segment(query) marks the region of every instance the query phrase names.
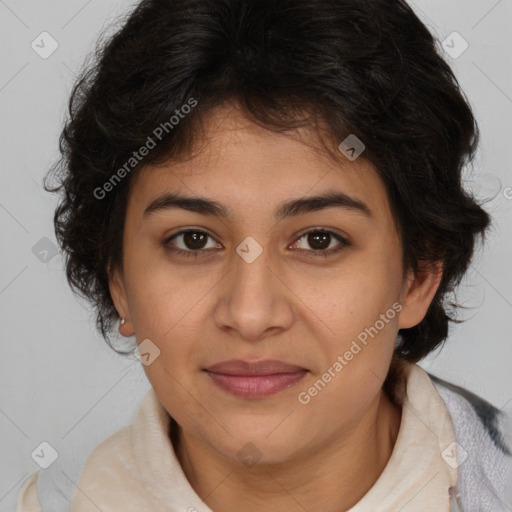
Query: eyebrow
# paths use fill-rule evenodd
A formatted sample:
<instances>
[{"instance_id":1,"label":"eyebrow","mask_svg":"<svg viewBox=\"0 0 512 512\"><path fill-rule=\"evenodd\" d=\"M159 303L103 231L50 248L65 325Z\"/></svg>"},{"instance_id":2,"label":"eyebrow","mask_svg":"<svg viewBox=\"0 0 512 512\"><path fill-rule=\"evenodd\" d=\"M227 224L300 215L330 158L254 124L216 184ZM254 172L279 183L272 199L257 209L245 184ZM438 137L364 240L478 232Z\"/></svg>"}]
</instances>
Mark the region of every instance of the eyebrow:
<instances>
[{"instance_id":1,"label":"eyebrow","mask_svg":"<svg viewBox=\"0 0 512 512\"><path fill-rule=\"evenodd\" d=\"M368 206L360 200L338 191L328 191L318 195L285 201L279 205L274 214L274 218L278 221L290 217L334 207L338 207L364 214L368 218L372 217L372 212ZM144 216L161 211L178 208L204 215L218 217L230 220L231 216L230 209L218 202L205 198L188 196L181 193L174 193L168 192L154 199L144 210Z\"/></svg>"}]
</instances>

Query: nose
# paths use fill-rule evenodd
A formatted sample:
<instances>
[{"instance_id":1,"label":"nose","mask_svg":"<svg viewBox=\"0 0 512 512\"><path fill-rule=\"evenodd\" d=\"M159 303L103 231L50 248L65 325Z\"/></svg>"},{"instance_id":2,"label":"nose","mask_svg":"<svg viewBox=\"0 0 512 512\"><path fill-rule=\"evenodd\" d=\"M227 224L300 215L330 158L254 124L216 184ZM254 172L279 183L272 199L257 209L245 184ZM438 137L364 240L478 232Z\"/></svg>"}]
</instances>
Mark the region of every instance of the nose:
<instances>
[{"instance_id":1,"label":"nose","mask_svg":"<svg viewBox=\"0 0 512 512\"><path fill-rule=\"evenodd\" d=\"M260 255L253 260L244 256L243 252L233 254L231 270L222 282L219 298L214 311L214 319L218 328L236 334L239 338L251 341L256 341L264 339L268 336L290 328L294 319L293 294L286 284L284 276L279 270L279 266L276 262L272 262L268 251L264 249Z\"/></svg>"}]
</instances>

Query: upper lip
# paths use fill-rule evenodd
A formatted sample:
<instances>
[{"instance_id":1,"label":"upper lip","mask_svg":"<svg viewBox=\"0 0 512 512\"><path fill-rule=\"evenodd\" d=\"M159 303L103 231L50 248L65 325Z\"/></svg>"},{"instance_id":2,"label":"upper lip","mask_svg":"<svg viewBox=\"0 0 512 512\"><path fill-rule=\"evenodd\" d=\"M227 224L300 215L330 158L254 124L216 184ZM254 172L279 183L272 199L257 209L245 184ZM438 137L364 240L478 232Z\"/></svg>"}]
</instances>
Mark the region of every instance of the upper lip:
<instances>
[{"instance_id":1,"label":"upper lip","mask_svg":"<svg viewBox=\"0 0 512 512\"><path fill-rule=\"evenodd\" d=\"M207 368L205 370L215 373L231 375L270 375L284 373L295 373L304 371L308 371L306 369L292 364L288 364L278 360L265 360L254 362L249 362L241 360L230 360L217 363Z\"/></svg>"}]
</instances>

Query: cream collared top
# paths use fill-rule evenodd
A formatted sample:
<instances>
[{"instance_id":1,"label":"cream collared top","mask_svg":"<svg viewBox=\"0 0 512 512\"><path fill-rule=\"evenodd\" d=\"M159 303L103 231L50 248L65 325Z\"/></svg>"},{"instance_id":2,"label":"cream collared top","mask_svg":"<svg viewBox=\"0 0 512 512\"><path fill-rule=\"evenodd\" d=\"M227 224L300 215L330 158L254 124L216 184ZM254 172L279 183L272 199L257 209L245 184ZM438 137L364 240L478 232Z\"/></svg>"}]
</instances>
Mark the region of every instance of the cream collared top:
<instances>
[{"instance_id":1,"label":"cream collared top","mask_svg":"<svg viewBox=\"0 0 512 512\"><path fill-rule=\"evenodd\" d=\"M99 509L106 512L213 512L201 500L185 477L168 436L169 416L151 389L136 412L132 422L98 445L88 457L81 471L69 508L70 512L95 512ZM417 365L412 364L407 367L406 393L402 400L402 417L398 436L390 460L374 485L360 501L347 512L447 512L458 510L449 493L449 488L455 487L458 475L457 470L454 430L447 408L425 371ZM37 473L33 473L23 484L19 492L16 512L42 512L37 495Z\"/></svg>"}]
</instances>

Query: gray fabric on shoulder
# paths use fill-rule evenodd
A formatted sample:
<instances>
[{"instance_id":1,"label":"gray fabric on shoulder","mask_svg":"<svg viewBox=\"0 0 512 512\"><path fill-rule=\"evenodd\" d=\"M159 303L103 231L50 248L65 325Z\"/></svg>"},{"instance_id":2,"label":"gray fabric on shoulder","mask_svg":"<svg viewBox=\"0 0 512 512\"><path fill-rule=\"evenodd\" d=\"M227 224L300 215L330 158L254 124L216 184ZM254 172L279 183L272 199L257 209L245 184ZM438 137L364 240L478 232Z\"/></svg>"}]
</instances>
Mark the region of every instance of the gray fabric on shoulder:
<instances>
[{"instance_id":1,"label":"gray fabric on shoulder","mask_svg":"<svg viewBox=\"0 0 512 512\"><path fill-rule=\"evenodd\" d=\"M429 373L431 379L447 407L453 422L457 443L457 454L459 477L458 487L463 512L480 512L484 511L503 512L511 510L512 502L512 458L511 429L512 421L510 417L482 398L461 387L438 378Z\"/></svg>"}]
</instances>

